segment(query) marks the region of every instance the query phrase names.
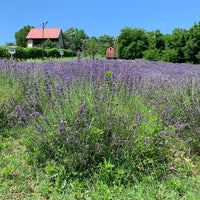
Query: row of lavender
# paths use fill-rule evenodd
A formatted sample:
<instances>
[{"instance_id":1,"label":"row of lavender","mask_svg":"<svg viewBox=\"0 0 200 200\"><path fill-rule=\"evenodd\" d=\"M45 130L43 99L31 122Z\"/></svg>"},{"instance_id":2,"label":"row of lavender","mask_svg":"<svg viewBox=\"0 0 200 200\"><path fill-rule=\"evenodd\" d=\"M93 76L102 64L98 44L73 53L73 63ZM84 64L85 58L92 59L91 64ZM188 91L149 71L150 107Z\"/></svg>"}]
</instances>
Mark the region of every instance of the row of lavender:
<instances>
[{"instance_id":1,"label":"row of lavender","mask_svg":"<svg viewBox=\"0 0 200 200\"><path fill-rule=\"evenodd\" d=\"M123 166L131 173L138 171L147 172L153 165L168 163L171 157L169 149L178 141L180 146L187 143L195 153L199 153L199 117L200 111L199 107L200 93L199 85L200 66L196 65L144 61L140 60L131 61L119 60L88 60L61 62L27 63L9 62L1 59L0 66L1 72L5 72L8 77L15 77L20 83L20 89L24 98L20 100L12 99L6 106L8 127L26 127L28 132L26 144L31 153L38 161L43 162L49 160L53 160L60 165L65 166L65 173L80 172L87 174L96 169L107 159L116 166Z\"/></svg>"}]
</instances>

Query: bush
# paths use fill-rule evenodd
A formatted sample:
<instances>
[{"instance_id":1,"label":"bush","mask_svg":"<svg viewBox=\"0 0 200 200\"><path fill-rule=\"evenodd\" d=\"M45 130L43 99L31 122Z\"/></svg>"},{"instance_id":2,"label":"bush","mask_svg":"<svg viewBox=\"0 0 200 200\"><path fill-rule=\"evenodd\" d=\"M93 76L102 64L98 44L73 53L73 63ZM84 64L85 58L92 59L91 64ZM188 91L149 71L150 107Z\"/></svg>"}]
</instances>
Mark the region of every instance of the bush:
<instances>
[{"instance_id":1,"label":"bush","mask_svg":"<svg viewBox=\"0 0 200 200\"><path fill-rule=\"evenodd\" d=\"M37 156L38 161L45 163L48 159L53 160L60 165L65 166L65 170L68 175L78 172L87 176L98 171L99 164L106 160L111 162L114 166L123 165L130 173L137 172L147 173L154 166L159 165L159 157L166 158L165 151L159 151L162 144L159 134L161 127L157 122L159 116L152 115L151 110L146 106L138 95L129 95L122 89L115 91L110 89L110 85L102 84L97 89L81 82L70 88L70 93L63 93L58 95L56 91L51 89L47 92L52 96L43 97L39 96L35 101L43 108L41 115L36 121L35 128L38 131L33 130L29 130L32 134L31 139L28 143L32 153ZM57 105L51 107L52 101L56 98ZM48 88L41 87L41 95ZM42 100L45 104L39 104ZM52 86L52 88L56 88L56 85ZM124 98L126 96L126 104ZM48 113L44 112L48 109ZM33 138L35 142L31 142Z\"/></svg>"},{"instance_id":2,"label":"bush","mask_svg":"<svg viewBox=\"0 0 200 200\"><path fill-rule=\"evenodd\" d=\"M151 49L153 50L149 50L143 51L143 58L147 60L159 61L160 59L160 53L158 49Z\"/></svg>"},{"instance_id":3,"label":"bush","mask_svg":"<svg viewBox=\"0 0 200 200\"><path fill-rule=\"evenodd\" d=\"M162 55L161 59L162 61L171 62L178 62L179 60L179 58L178 51L174 49L167 49L162 51Z\"/></svg>"},{"instance_id":4,"label":"bush","mask_svg":"<svg viewBox=\"0 0 200 200\"><path fill-rule=\"evenodd\" d=\"M41 59L42 57L42 49L37 47L27 48L25 48L17 46L16 49L16 53L14 54L14 58L17 59L23 60L24 59ZM61 56L59 52L61 50L58 48L47 48L45 49L44 50L44 57L49 58L60 58ZM0 58L10 58L10 55L8 51L8 47L0 47ZM71 50L62 49L64 53L63 57L71 57L75 56L74 52Z\"/></svg>"},{"instance_id":5,"label":"bush","mask_svg":"<svg viewBox=\"0 0 200 200\"><path fill-rule=\"evenodd\" d=\"M16 58L21 60L26 59L27 59L27 53L26 48L21 47L17 46L15 55L13 56Z\"/></svg>"},{"instance_id":6,"label":"bush","mask_svg":"<svg viewBox=\"0 0 200 200\"><path fill-rule=\"evenodd\" d=\"M60 56L59 49L55 48L51 48L53 49L45 49L45 50L47 53L47 57L49 58L53 57L51 58L59 58Z\"/></svg>"},{"instance_id":7,"label":"bush","mask_svg":"<svg viewBox=\"0 0 200 200\"><path fill-rule=\"evenodd\" d=\"M6 47L0 46L0 58L10 58L9 51L8 53L8 48Z\"/></svg>"},{"instance_id":8,"label":"bush","mask_svg":"<svg viewBox=\"0 0 200 200\"><path fill-rule=\"evenodd\" d=\"M27 48L27 58L30 59L38 59L42 57L42 49L41 48L33 47L31 48ZM44 51L44 56L46 56L46 54Z\"/></svg>"}]
</instances>

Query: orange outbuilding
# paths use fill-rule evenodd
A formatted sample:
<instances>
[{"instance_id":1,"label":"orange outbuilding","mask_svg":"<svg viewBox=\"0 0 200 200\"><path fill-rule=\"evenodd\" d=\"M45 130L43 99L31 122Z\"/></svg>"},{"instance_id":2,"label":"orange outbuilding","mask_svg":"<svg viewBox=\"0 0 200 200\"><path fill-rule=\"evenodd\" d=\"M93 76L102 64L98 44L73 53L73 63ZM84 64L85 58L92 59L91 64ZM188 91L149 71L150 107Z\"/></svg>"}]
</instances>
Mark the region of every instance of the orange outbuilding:
<instances>
[{"instance_id":1,"label":"orange outbuilding","mask_svg":"<svg viewBox=\"0 0 200 200\"><path fill-rule=\"evenodd\" d=\"M106 48L106 58L109 59L116 59L117 58L115 54L115 48L112 46L110 46Z\"/></svg>"}]
</instances>

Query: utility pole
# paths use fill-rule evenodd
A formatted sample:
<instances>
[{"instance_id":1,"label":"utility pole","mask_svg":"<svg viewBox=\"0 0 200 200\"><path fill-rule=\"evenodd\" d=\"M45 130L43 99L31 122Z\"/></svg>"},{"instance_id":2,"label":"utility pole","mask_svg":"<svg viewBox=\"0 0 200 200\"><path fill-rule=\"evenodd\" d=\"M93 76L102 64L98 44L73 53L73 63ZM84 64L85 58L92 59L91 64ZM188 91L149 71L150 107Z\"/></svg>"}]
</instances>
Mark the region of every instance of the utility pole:
<instances>
[{"instance_id":1,"label":"utility pole","mask_svg":"<svg viewBox=\"0 0 200 200\"><path fill-rule=\"evenodd\" d=\"M42 60L44 60L44 31L45 27L48 22L49 21L46 21L41 23L42 25Z\"/></svg>"}]
</instances>

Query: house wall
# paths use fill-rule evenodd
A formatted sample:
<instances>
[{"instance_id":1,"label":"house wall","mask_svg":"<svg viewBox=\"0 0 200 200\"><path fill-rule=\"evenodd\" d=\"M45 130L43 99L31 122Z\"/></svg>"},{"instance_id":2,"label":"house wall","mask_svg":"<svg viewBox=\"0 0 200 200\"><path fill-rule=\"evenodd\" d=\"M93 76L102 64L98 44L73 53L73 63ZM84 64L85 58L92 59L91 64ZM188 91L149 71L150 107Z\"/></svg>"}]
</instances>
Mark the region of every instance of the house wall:
<instances>
[{"instance_id":1,"label":"house wall","mask_svg":"<svg viewBox=\"0 0 200 200\"><path fill-rule=\"evenodd\" d=\"M28 40L27 41L27 47L32 47L36 46L39 47L43 45L41 43L43 42L40 40L36 40L38 39L32 40L34 39L30 39ZM51 39L51 41L56 42L57 42L57 43L60 48L64 48L64 46L62 36L59 36L59 39Z\"/></svg>"},{"instance_id":2,"label":"house wall","mask_svg":"<svg viewBox=\"0 0 200 200\"><path fill-rule=\"evenodd\" d=\"M33 41L34 40L31 39L27 40L27 47L33 47Z\"/></svg>"},{"instance_id":3,"label":"house wall","mask_svg":"<svg viewBox=\"0 0 200 200\"><path fill-rule=\"evenodd\" d=\"M27 47L35 47L33 46L37 47L41 47L42 45L42 39L28 39L27 42ZM62 34L60 34L58 39L51 39L52 42L57 42L57 43L60 48L64 48L64 44L62 36Z\"/></svg>"},{"instance_id":4,"label":"house wall","mask_svg":"<svg viewBox=\"0 0 200 200\"><path fill-rule=\"evenodd\" d=\"M60 48L64 48L64 42L63 41L62 34L60 34L58 40L58 45Z\"/></svg>"}]
</instances>

